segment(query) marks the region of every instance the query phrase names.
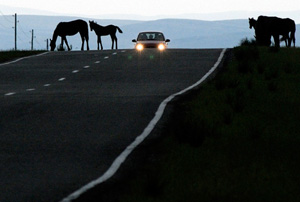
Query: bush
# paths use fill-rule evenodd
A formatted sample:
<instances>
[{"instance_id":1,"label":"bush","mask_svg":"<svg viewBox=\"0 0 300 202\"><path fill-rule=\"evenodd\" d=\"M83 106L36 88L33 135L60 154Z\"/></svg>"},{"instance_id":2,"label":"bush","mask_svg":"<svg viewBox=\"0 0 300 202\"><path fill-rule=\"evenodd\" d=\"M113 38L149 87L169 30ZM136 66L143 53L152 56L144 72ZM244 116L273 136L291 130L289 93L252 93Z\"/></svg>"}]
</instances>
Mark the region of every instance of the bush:
<instances>
[{"instance_id":1,"label":"bush","mask_svg":"<svg viewBox=\"0 0 300 202\"><path fill-rule=\"evenodd\" d=\"M242 39L240 43L240 46L255 46L256 44L256 40L254 39L249 40L248 38L244 38L246 39Z\"/></svg>"}]
</instances>

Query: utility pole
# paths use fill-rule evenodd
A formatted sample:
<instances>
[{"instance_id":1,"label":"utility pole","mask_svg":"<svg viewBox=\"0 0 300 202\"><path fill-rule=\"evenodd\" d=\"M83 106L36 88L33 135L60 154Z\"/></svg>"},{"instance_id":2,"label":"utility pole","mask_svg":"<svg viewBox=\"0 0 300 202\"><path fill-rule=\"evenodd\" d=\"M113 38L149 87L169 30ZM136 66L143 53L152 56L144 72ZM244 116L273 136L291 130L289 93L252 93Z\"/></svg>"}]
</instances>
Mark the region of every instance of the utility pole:
<instances>
[{"instance_id":1,"label":"utility pole","mask_svg":"<svg viewBox=\"0 0 300 202\"><path fill-rule=\"evenodd\" d=\"M31 43L31 50L33 50L33 46L34 34L34 30L32 28L32 32L31 30L32 34Z\"/></svg>"},{"instance_id":2,"label":"utility pole","mask_svg":"<svg viewBox=\"0 0 300 202\"><path fill-rule=\"evenodd\" d=\"M17 14L16 12L14 16L15 18L15 28L14 26L15 30L15 51L17 51Z\"/></svg>"},{"instance_id":3,"label":"utility pole","mask_svg":"<svg viewBox=\"0 0 300 202\"><path fill-rule=\"evenodd\" d=\"M46 39L46 50L49 51L49 39Z\"/></svg>"}]
</instances>

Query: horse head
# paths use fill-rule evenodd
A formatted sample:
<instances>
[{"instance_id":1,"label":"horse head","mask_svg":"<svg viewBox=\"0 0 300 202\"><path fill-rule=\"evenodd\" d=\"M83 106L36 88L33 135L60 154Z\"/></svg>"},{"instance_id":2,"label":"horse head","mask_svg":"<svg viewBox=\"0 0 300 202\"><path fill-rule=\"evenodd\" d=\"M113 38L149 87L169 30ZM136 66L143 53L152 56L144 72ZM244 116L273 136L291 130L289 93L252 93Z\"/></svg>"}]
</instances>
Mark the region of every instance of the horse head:
<instances>
[{"instance_id":1,"label":"horse head","mask_svg":"<svg viewBox=\"0 0 300 202\"><path fill-rule=\"evenodd\" d=\"M54 50L56 47L56 42L55 41L50 39L50 43L51 51L55 51Z\"/></svg>"},{"instance_id":2,"label":"horse head","mask_svg":"<svg viewBox=\"0 0 300 202\"><path fill-rule=\"evenodd\" d=\"M249 17L249 27L251 30L253 26L255 30L256 29L256 25L257 21L253 18L250 19Z\"/></svg>"},{"instance_id":3,"label":"horse head","mask_svg":"<svg viewBox=\"0 0 300 202\"><path fill-rule=\"evenodd\" d=\"M89 21L90 29L92 32L94 29L94 25L97 24L93 21Z\"/></svg>"}]
</instances>

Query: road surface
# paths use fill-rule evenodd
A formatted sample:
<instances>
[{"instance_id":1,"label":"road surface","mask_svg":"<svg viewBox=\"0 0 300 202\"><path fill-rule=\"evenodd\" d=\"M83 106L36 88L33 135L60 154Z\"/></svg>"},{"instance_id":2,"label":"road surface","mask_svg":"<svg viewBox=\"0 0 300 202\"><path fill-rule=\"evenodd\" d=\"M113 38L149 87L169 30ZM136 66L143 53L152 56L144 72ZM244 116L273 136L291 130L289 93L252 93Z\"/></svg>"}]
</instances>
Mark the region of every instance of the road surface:
<instances>
[{"instance_id":1,"label":"road surface","mask_svg":"<svg viewBox=\"0 0 300 202\"><path fill-rule=\"evenodd\" d=\"M199 50L169 49L162 53L155 50L146 50L141 53L131 50L75 52L52 52L36 57L27 58L17 62L0 66L0 180L0 201L59 201L84 185L102 175L110 166L116 157L142 132L154 115L161 102L167 97L197 82L216 62L222 50L218 49L206 50Z\"/></svg>"}]
</instances>

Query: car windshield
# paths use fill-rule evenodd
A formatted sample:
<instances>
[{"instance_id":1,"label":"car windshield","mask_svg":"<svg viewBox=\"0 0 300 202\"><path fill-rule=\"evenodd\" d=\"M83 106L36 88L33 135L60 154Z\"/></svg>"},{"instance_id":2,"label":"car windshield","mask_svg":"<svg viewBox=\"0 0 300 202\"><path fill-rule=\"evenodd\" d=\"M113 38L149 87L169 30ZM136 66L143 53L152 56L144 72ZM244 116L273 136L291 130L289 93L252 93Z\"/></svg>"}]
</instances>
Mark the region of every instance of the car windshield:
<instances>
[{"instance_id":1,"label":"car windshield","mask_svg":"<svg viewBox=\"0 0 300 202\"><path fill-rule=\"evenodd\" d=\"M145 33L140 33L138 36L137 40L140 41L146 41L151 40L160 41L164 41L165 39L163 34L159 32L143 32Z\"/></svg>"}]
</instances>

